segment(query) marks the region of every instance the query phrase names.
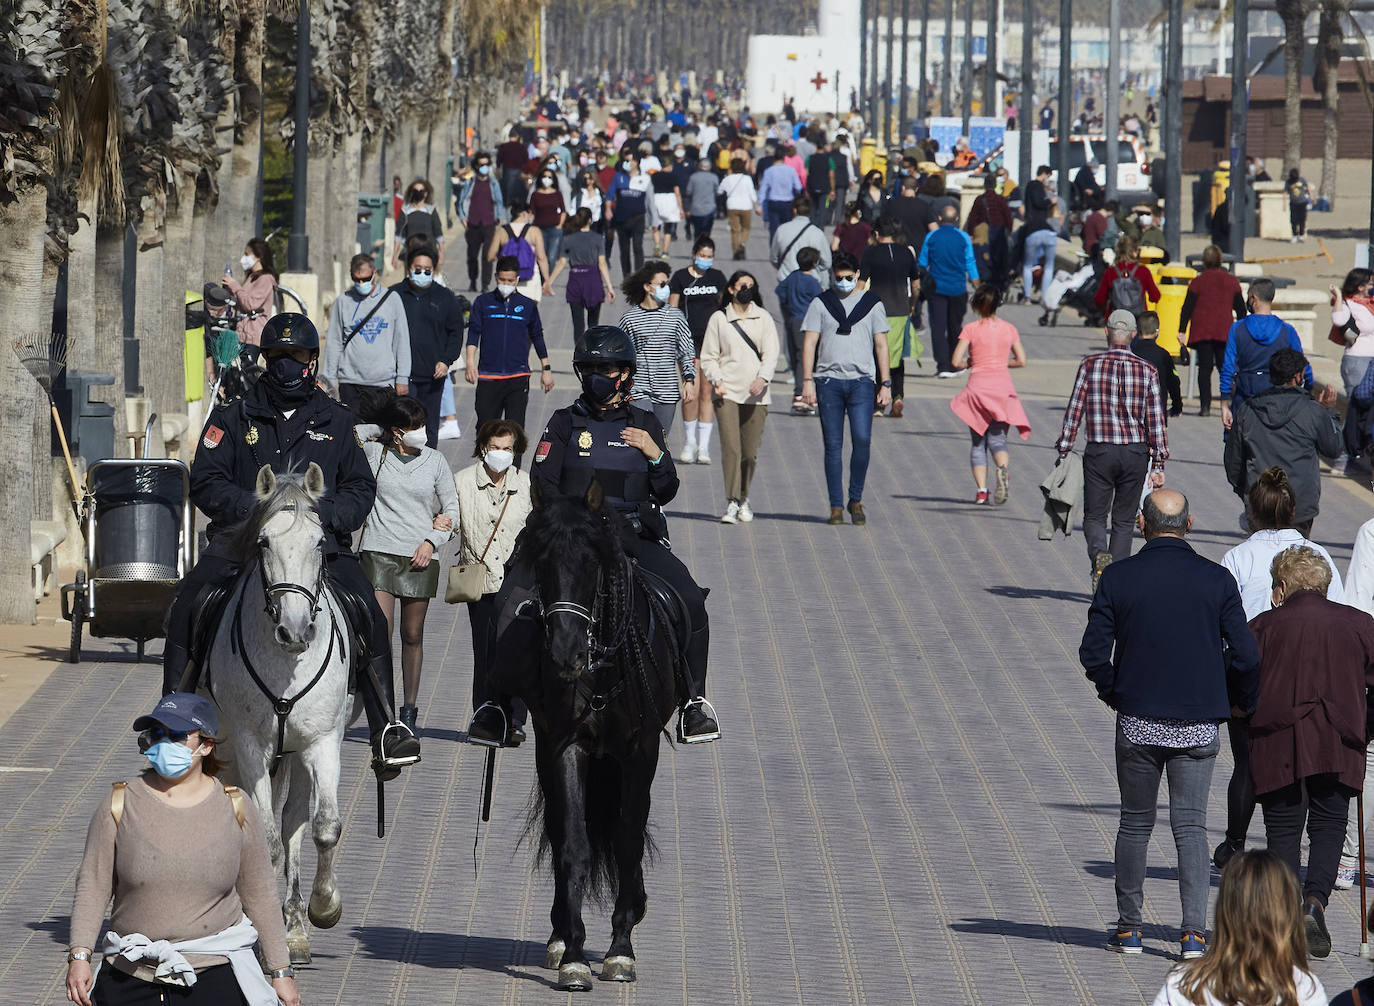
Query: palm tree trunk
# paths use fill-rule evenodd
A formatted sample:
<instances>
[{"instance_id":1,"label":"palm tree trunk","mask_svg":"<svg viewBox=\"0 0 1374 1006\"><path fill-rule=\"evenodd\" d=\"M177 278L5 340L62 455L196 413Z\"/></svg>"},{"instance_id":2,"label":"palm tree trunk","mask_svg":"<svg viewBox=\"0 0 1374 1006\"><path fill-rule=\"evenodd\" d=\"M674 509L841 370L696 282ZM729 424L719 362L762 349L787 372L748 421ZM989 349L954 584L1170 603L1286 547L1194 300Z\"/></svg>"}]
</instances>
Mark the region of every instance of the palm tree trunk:
<instances>
[{"instance_id":1,"label":"palm tree trunk","mask_svg":"<svg viewBox=\"0 0 1374 1006\"><path fill-rule=\"evenodd\" d=\"M184 364L186 339L185 300L194 272L196 289L200 287L198 263L203 259L195 258L196 268L191 269L191 228L194 211L195 191L195 174L184 163L175 174L175 201L169 194L165 232L166 237L162 276L163 344L169 357L168 377L171 382L165 404L159 405L165 415L186 413L186 378Z\"/></svg>"},{"instance_id":2,"label":"palm tree trunk","mask_svg":"<svg viewBox=\"0 0 1374 1006\"><path fill-rule=\"evenodd\" d=\"M114 386L100 389L110 395L101 399L115 405L115 447L117 456L123 456L128 444L125 437L124 374L124 320L123 297L124 243L125 232L123 226L99 227L95 235L93 291L92 297L95 319L94 369L115 376Z\"/></svg>"},{"instance_id":3,"label":"palm tree trunk","mask_svg":"<svg viewBox=\"0 0 1374 1006\"><path fill-rule=\"evenodd\" d=\"M245 0L241 5L242 18L239 35L239 57L236 68L237 100L239 104L238 124L231 160L231 179L224 207L227 211L223 227L226 254L235 250L255 233L260 161L262 154L259 129L262 110L263 58L265 40L266 0Z\"/></svg>"},{"instance_id":4,"label":"palm tree trunk","mask_svg":"<svg viewBox=\"0 0 1374 1006\"><path fill-rule=\"evenodd\" d=\"M1285 116L1284 169L1285 177L1293 168L1299 168L1302 155L1301 92L1301 71L1305 45L1304 28L1307 12L1304 0L1277 0L1276 9L1283 23L1285 35L1284 68L1284 112Z\"/></svg>"},{"instance_id":5,"label":"palm tree trunk","mask_svg":"<svg viewBox=\"0 0 1374 1006\"><path fill-rule=\"evenodd\" d=\"M29 547L35 480L35 461L42 460L42 479L48 480L49 441L46 435L34 440L35 381L8 349L20 336L42 330L47 323L42 316L41 287L47 192L40 185L21 191L16 202L0 205L0 237L9 253L0 256L0 463L5 473L5 494L11 505L0 508L0 622L11 624L32 624L36 612L30 581Z\"/></svg>"},{"instance_id":6,"label":"palm tree trunk","mask_svg":"<svg viewBox=\"0 0 1374 1006\"><path fill-rule=\"evenodd\" d=\"M149 405L149 412L167 416L174 406L182 406L175 396L176 379L181 375L181 355L176 345L168 345L164 304L164 232L165 196L143 196L140 207L141 215L136 224L137 248L134 335L139 343L139 382Z\"/></svg>"},{"instance_id":7,"label":"palm tree trunk","mask_svg":"<svg viewBox=\"0 0 1374 1006\"><path fill-rule=\"evenodd\" d=\"M97 335L95 306L96 238L96 224L97 206L94 198L83 198L78 202L79 224L77 231L70 236L67 264L67 330L69 341L69 359L77 369L99 370L97 363ZM101 387L97 391L106 392L112 389ZM100 400L109 401L108 396L102 395Z\"/></svg>"},{"instance_id":8,"label":"palm tree trunk","mask_svg":"<svg viewBox=\"0 0 1374 1006\"><path fill-rule=\"evenodd\" d=\"M1347 17L1345 0L1324 0L1321 10L1318 30L1316 82L1321 91L1323 106L1323 146L1322 167L1319 194L1327 199L1333 210L1335 202L1338 146L1340 133L1339 110L1339 66L1341 59L1342 31Z\"/></svg>"}]
</instances>

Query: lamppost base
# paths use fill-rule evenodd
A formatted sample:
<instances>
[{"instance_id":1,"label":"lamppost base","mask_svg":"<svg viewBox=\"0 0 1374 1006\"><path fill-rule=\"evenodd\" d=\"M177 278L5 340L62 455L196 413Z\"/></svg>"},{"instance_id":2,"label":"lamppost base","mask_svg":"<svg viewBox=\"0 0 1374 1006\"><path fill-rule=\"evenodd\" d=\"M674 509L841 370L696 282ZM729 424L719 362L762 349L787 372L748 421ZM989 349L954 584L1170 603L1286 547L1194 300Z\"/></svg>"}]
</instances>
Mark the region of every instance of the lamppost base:
<instances>
[{"instance_id":1,"label":"lamppost base","mask_svg":"<svg viewBox=\"0 0 1374 1006\"><path fill-rule=\"evenodd\" d=\"M288 236L287 251L287 258L288 268L294 272L304 272L308 270L308 264L309 240L308 235L292 233Z\"/></svg>"}]
</instances>

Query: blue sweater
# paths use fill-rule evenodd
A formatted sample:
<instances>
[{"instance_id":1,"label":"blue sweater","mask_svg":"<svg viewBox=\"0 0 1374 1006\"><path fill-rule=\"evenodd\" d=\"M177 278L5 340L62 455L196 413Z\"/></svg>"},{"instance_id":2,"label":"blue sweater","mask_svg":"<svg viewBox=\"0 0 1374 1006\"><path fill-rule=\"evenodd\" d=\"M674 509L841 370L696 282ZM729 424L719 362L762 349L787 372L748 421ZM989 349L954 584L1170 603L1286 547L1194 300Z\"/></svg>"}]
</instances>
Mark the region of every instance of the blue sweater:
<instances>
[{"instance_id":1,"label":"blue sweater","mask_svg":"<svg viewBox=\"0 0 1374 1006\"><path fill-rule=\"evenodd\" d=\"M822 293L821 285L812 273L794 270L776 286L775 291L780 303L780 307L785 317L790 317L799 321L804 318L812 301Z\"/></svg>"},{"instance_id":2,"label":"blue sweater","mask_svg":"<svg viewBox=\"0 0 1374 1006\"><path fill-rule=\"evenodd\" d=\"M548 356L537 303L516 291L504 300L496 290L479 295L471 309L467 345L477 347L479 379L498 379L530 375L529 349L532 344L541 360Z\"/></svg>"},{"instance_id":3,"label":"blue sweater","mask_svg":"<svg viewBox=\"0 0 1374 1006\"><path fill-rule=\"evenodd\" d=\"M979 274L970 236L954 224L942 224L937 230L928 234L921 248L918 264L930 272L935 281L935 292L944 296L961 296L967 291L966 277L977 281Z\"/></svg>"}]
</instances>

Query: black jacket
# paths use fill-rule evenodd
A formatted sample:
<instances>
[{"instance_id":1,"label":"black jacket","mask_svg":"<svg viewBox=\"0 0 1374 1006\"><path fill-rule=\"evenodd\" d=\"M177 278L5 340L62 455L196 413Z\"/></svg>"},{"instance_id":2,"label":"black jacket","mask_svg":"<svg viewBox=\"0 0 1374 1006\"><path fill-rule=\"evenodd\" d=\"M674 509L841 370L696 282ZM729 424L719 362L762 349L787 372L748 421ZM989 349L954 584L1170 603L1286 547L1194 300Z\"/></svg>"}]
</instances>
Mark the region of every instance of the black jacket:
<instances>
[{"instance_id":1,"label":"black jacket","mask_svg":"<svg viewBox=\"0 0 1374 1006\"><path fill-rule=\"evenodd\" d=\"M463 350L465 301L436 282L423 289L415 287L406 279L390 288L399 295L406 314L410 337L411 353L411 378L422 381L433 380L436 362L451 364L460 358Z\"/></svg>"},{"instance_id":2,"label":"black jacket","mask_svg":"<svg viewBox=\"0 0 1374 1006\"><path fill-rule=\"evenodd\" d=\"M191 466L191 501L212 520L207 532L212 554L223 531L245 520L256 501L255 484L261 465L269 465L275 473L302 472L312 460L323 471L326 493L316 506L326 531L333 534L334 546L327 551L349 550L351 534L362 526L373 504L377 484L355 433L353 413L319 390L288 419L268 403L261 381L243 399L214 409Z\"/></svg>"},{"instance_id":3,"label":"black jacket","mask_svg":"<svg viewBox=\"0 0 1374 1006\"><path fill-rule=\"evenodd\" d=\"M1137 337L1131 343L1130 347L1133 354L1151 363L1156 368L1159 378L1161 406L1164 412L1178 414L1182 411L1181 385L1176 369L1174 359L1156 340Z\"/></svg>"},{"instance_id":4,"label":"black jacket","mask_svg":"<svg viewBox=\"0 0 1374 1006\"><path fill-rule=\"evenodd\" d=\"M1268 389L1246 400L1237 412L1226 445L1224 460L1227 477L1237 494L1244 497L1265 469L1276 466L1284 468L1297 500L1296 523L1302 524L1315 518L1318 513L1321 487L1318 454L1334 459L1342 452L1343 440L1333 412L1323 407L1303 388L1288 386Z\"/></svg>"},{"instance_id":5,"label":"black jacket","mask_svg":"<svg viewBox=\"0 0 1374 1006\"><path fill-rule=\"evenodd\" d=\"M1259 655L1248 626L1236 581L1226 568L1199 555L1182 539L1163 535L1147 542L1138 554L1107 566L1091 606L1079 651L1080 661L1101 700L1118 712L1139 717L1222 721L1229 717L1232 704L1251 713L1258 697ZM1229 671L1223 656L1223 643L1230 647Z\"/></svg>"}]
</instances>

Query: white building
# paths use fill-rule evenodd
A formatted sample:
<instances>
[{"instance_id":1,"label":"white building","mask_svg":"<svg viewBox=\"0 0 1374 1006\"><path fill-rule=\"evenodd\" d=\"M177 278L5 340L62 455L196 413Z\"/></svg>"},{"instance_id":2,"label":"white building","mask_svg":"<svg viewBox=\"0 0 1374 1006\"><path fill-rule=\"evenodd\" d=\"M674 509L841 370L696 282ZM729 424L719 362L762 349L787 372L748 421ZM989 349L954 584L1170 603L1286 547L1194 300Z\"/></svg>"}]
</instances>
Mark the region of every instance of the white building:
<instances>
[{"instance_id":1,"label":"white building","mask_svg":"<svg viewBox=\"0 0 1374 1006\"><path fill-rule=\"evenodd\" d=\"M860 27L857 4L830 0L819 0L816 25L813 33L792 36L754 35L749 40L746 80L747 101L754 112L778 112L786 97L792 98L797 111L818 113L848 111L850 89L859 86Z\"/></svg>"}]
</instances>

